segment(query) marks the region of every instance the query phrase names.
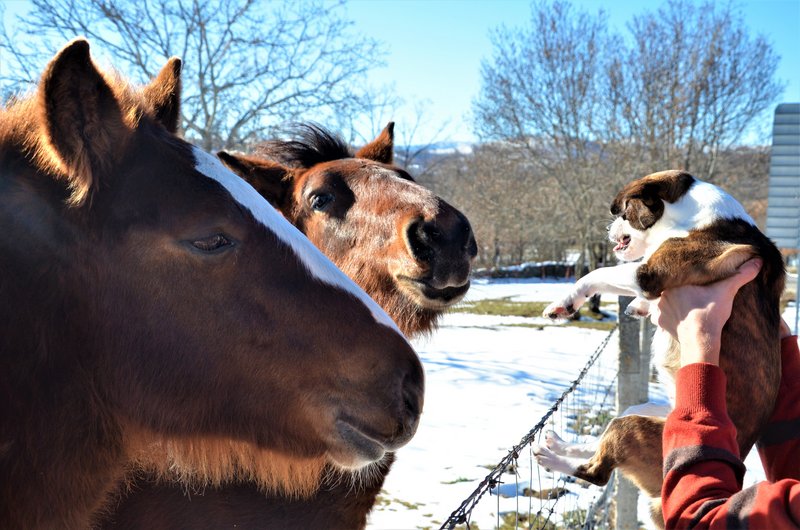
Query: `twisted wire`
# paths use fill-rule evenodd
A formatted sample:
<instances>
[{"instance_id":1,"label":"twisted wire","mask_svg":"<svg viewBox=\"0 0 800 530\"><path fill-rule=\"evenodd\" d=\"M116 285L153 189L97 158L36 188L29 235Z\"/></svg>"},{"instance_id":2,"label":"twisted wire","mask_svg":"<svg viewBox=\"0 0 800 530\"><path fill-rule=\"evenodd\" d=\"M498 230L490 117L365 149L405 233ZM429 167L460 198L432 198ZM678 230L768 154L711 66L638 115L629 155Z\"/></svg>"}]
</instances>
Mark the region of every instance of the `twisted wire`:
<instances>
[{"instance_id":1,"label":"twisted wire","mask_svg":"<svg viewBox=\"0 0 800 530\"><path fill-rule=\"evenodd\" d=\"M515 463L521 454L521 450L532 443L535 437L543 428L552 415L557 411L564 400L574 391L605 349L618 328L616 325L606 336L591 356L576 378L553 404L539 421L508 453L480 483L477 487L448 518L440 528L440 530L453 530L457 524L466 524L468 529L472 511L487 491L498 486L502 482L500 478L511 463ZM552 514L553 506L551 506L548 521Z\"/></svg>"}]
</instances>

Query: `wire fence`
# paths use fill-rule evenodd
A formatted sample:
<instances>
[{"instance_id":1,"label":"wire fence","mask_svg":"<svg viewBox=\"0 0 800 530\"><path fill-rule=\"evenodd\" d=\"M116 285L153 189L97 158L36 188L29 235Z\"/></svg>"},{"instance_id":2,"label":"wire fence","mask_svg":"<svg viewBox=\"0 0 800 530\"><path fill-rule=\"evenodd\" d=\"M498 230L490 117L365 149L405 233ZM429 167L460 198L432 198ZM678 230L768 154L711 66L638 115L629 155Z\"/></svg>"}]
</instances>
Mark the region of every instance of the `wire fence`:
<instances>
[{"instance_id":1,"label":"wire fence","mask_svg":"<svg viewBox=\"0 0 800 530\"><path fill-rule=\"evenodd\" d=\"M439 530L473 529L478 527L472 523L472 512L487 493L496 497L496 529L555 530L565 528L587 529L608 528L611 498L610 485L603 489L594 488L589 501L586 495L574 495L570 490L575 484L574 477L546 472L535 462L534 444L540 444L544 428L549 425L561 437L571 437L574 441L585 435L598 436L611 418L616 376L610 381L598 362L617 329L616 325L600 343L577 376L537 423L484 478L477 487L446 520ZM575 392L584 380L590 381L590 389L577 398ZM501 511L501 499L516 499L512 508L508 510L508 501L503 501L507 511Z\"/></svg>"}]
</instances>

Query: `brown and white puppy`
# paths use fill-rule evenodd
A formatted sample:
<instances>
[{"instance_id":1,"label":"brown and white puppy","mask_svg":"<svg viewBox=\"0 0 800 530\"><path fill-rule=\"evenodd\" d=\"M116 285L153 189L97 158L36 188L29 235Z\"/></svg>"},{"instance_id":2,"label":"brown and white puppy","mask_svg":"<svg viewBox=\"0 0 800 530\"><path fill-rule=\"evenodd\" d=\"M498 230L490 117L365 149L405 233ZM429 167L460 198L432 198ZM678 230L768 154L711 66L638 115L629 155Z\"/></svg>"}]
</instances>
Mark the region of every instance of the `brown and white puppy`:
<instances>
[{"instance_id":1,"label":"brown and white puppy","mask_svg":"<svg viewBox=\"0 0 800 530\"><path fill-rule=\"evenodd\" d=\"M665 290L684 285L704 285L729 277L745 260L759 256L764 263L756 279L742 288L736 296L731 317L723 329L720 365L727 375L727 410L736 427L741 458L748 454L772 412L780 380L779 301L785 274L782 257L773 243L762 233L737 201L716 186L698 180L683 171L664 171L630 182L614 199L610 211L616 218L608 230L617 257L629 263L596 270L581 278L567 297L548 306L544 311L546 317L559 318L571 315L594 293L637 296L625 312L644 316L648 314L648 305ZM591 444L569 444L549 432L544 446L537 448L537 459L542 466L602 485L606 483L613 469L618 468L652 497L659 499L663 474L681 461L678 455L666 459L667 466L662 470L662 436L664 417L669 410L645 404L632 407L612 421L597 443ZM655 360L665 384L672 390L680 358L679 344L664 330L657 328L653 343ZM656 501L653 511L654 520L661 525L660 506Z\"/></svg>"}]
</instances>

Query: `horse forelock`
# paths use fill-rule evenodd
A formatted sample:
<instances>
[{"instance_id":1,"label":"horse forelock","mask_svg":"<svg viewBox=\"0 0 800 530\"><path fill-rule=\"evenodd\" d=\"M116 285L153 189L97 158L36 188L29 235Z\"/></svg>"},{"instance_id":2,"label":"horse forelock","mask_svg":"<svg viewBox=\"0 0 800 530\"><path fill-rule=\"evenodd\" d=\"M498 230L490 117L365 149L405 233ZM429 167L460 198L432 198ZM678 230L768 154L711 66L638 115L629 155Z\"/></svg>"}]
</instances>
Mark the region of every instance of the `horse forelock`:
<instances>
[{"instance_id":1,"label":"horse forelock","mask_svg":"<svg viewBox=\"0 0 800 530\"><path fill-rule=\"evenodd\" d=\"M291 168L307 169L324 162L354 157L354 153L343 139L319 125L311 123L307 124L299 124L292 128L292 132L296 139L292 140L275 140L262 143L256 149L256 154L279 162Z\"/></svg>"}]
</instances>

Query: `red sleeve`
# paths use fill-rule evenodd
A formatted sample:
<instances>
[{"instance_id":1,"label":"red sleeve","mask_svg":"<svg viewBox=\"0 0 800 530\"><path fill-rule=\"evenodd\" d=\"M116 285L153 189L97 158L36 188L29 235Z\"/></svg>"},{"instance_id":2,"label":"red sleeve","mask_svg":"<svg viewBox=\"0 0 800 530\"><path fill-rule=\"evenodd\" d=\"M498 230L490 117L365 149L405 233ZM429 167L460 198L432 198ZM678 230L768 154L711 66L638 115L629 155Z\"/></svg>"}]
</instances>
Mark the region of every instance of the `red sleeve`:
<instances>
[{"instance_id":1,"label":"red sleeve","mask_svg":"<svg viewBox=\"0 0 800 530\"><path fill-rule=\"evenodd\" d=\"M782 339L782 378L774 412L769 422L757 443L757 446L768 480L775 481L786 478L800 479L800 352L796 335Z\"/></svg>"},{"instance_id":2,"label":"red sleeve","mask_svg":"<svg viewBox=\"0 0 800 530\"><path fill-rule=\"evenodd\" d=\"M800 484L795 480L783 480L775 483L763 482L741 491L744 466L739 458L735 427L728 417L725 402L725 375L717 366L698 363L679 369L676 379L676 407L667 418L664 433L664 482L662 492L662 507L667 528L740 528L767 529L800 528Z\"/></svg>"}]
</instances>

